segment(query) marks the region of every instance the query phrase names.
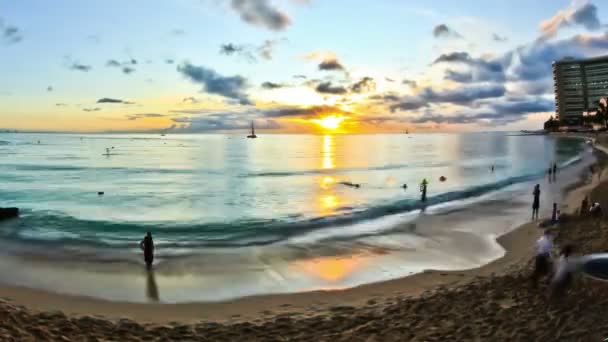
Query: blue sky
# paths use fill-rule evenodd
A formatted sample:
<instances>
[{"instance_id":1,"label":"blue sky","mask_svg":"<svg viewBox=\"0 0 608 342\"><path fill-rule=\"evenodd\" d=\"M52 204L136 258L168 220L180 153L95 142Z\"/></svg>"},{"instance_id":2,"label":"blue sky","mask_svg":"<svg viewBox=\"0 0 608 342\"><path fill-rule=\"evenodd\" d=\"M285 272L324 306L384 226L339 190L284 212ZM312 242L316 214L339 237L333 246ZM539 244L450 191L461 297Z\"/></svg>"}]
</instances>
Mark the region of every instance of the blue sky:
<instances>
[{"instance_id":1,"label":"blue sky","mask_svg":"<svg viewBox=\"0 0 608 342\"><path fill-rule=\"evenodd\" d=\"M0 128L88 131L165 129L188 132L241 130L253 119L262 131L310 132L322 129L312 121L330 115L342 117L344 132L398 131L407 128L426 130L471 130L535 128L551 114L549 76L530 79L517 61L535 58L527 64L548 65L562 53L593 57L608 51L605 23L600 20L608 1L459 1L436 0L432 1L223 0L125 1L22 0L0 2ZM458 52L467 54L466 60L434 63L438 57ZM320 63L330 60L337 62L338 68L320 71ZM361 92L352 86L367 77L371 85ZM481 75L487 66L496 65L492 77ZM551 21L555 26L541 30L541 23ZM234 97L235 92L248 99L246 104ZM117 102L97 103L102 98L121 100ZM271 82L276 87L263 89L262 82ZM403 80L416 81L416 87L404 84ZM230 44L232 48L221 53L221 47ZM472 98L481 90L482 98ZM468 93L462 100L459 91Z\"/></svg>"}]
</instances>

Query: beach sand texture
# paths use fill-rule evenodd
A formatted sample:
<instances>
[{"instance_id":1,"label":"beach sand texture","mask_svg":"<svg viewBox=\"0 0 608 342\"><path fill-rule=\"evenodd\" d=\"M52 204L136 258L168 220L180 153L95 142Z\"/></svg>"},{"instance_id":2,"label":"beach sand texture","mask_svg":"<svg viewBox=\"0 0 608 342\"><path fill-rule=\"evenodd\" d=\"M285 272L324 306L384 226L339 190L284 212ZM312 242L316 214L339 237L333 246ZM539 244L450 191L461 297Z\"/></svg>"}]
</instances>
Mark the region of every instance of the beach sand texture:
<instances>
[{"instance_id":1,"label":"beach sand texture","mask_svg":"<svg viewBox=\"0 0 608 342\"><path fill-rule=\"evenodd\" d=\"M324 291L251 297L216 303L162 304L141 304L110 302L88 298L56 294L38 290L9 286L0 286L0 339L7 341L135 341L139 340L232 341L278 341L282 340L323 341L528 341L532 340L601 341L608 336L608 285L578 276L569 294L557 300L548 300L546 282L533 287L529 280L534 241L541 233L536 224L527 224L497 239L506 251L505 256L477 269L450 272L430 271L404 278L337 291ZM556 230L558 244L573 243L576 254L608 251L608 221L577 218L559 226ZM608 208L608 183L600 183L598 177L586 174L570 193L562 207L565 212L574 213L586 194Z\"/></svg>"}]
</instances>

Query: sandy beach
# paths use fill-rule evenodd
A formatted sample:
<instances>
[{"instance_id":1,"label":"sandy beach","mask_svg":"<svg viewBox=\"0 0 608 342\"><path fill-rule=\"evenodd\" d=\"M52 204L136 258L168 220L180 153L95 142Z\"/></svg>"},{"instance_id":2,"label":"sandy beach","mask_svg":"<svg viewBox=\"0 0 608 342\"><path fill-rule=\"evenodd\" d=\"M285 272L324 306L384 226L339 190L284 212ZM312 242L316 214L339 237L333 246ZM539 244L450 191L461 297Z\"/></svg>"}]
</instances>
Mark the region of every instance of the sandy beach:
<instances>
[{"instance_id":1,"label":"sandy beach","mask_svg":"<svg viewBox=\"0 0 608 342\"><path fill-rule=\"evenodd\" d=\"M546 286L531 287L527 279L530 270L534 241L543 233L536 223L528 223L498 238L498 242L505 250L505 256L481 267L463 271L428 271L408 277L341 290L247 297L218 303L144 304L113 302L84 297L57 294L39 290L13 286L0 285L1 303L0 335L6 340L107 340L115 341L138 340L235 340L247 338L253 340L375 340L384 341L425 340L600 340L608 336L608 328L602 328L601 320L608 312L608 295L598 293L603 285L580 278L569 295L560 302L551 302L546 297ZM607 251L608 224L603 221L599 222L576 218L567 223L561 223L556 231L559 243L574 243L576 254ZM600 183L600 178L586 172L567 194L561 211L575 215L583 197L588 195L608 208L607 183Z\"/></svg>"}]
</instances>

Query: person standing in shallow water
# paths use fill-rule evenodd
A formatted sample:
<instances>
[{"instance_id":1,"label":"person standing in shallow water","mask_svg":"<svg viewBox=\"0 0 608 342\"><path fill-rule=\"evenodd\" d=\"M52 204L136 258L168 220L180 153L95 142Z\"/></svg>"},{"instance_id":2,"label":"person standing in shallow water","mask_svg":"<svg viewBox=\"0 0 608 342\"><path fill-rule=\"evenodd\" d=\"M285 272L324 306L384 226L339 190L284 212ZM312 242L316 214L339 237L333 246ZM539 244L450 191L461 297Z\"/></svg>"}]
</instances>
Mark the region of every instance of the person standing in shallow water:
<instances>
[{"instance_id":1,"label":"person standing in shallow water","mask_svg":"<svg viewBox=\"0 0 608 342\"><path fill-rule=\"evenodd\" d=\"M143 250L144 254L144 260L146 264L147 269L151 269L151 267L153 262L154 252L154 245L151 233L147 232L146 236L144 238L140 243L140 248Z\"/></svg>"},{"instance_id":2,"label":"person standing in shallow water","mask_svg":"<svg viewBox=\"0 0 608 342\"><path fill-rule=\"evenodd\" d=\"M533 209L532 215L532 219L538 219L540 202L540 186L541 185L537 184L534 188L533 195L534 196L532 209Z\"/></svg>"},{"instance_id":3,"label":"person standing in shallow water","mask_svg":"<svg viewBox=\"0 0 608 342\"><path fill-rule=\"evenodd\" d=\"M427 191L427 187L428 183L426 179L423 179L422 183L420 184L421 200L422 202L426 202L426 201L427 195L426 197Z\"/></svg>"}]
</instances>

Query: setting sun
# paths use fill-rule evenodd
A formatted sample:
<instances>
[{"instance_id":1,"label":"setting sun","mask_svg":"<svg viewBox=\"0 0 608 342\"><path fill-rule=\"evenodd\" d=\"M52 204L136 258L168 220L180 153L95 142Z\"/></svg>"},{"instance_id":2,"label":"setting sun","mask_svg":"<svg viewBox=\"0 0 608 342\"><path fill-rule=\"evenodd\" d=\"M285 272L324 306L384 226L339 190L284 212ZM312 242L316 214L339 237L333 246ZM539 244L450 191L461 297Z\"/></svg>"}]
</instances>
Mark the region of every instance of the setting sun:
<instances>
[{"instance_id":1,"label":"setting sun","mask_svg":"<svg viewBox=\"0 0 608 342\"><path fill-rule=\"evenodd\" d=\"M347 118L340 116L330 115L332 116L328 116L321 119L317 119L311 120L326 129L333 130L338 128L341 122L345 120Z\"/></svg>"}]
</instances>

